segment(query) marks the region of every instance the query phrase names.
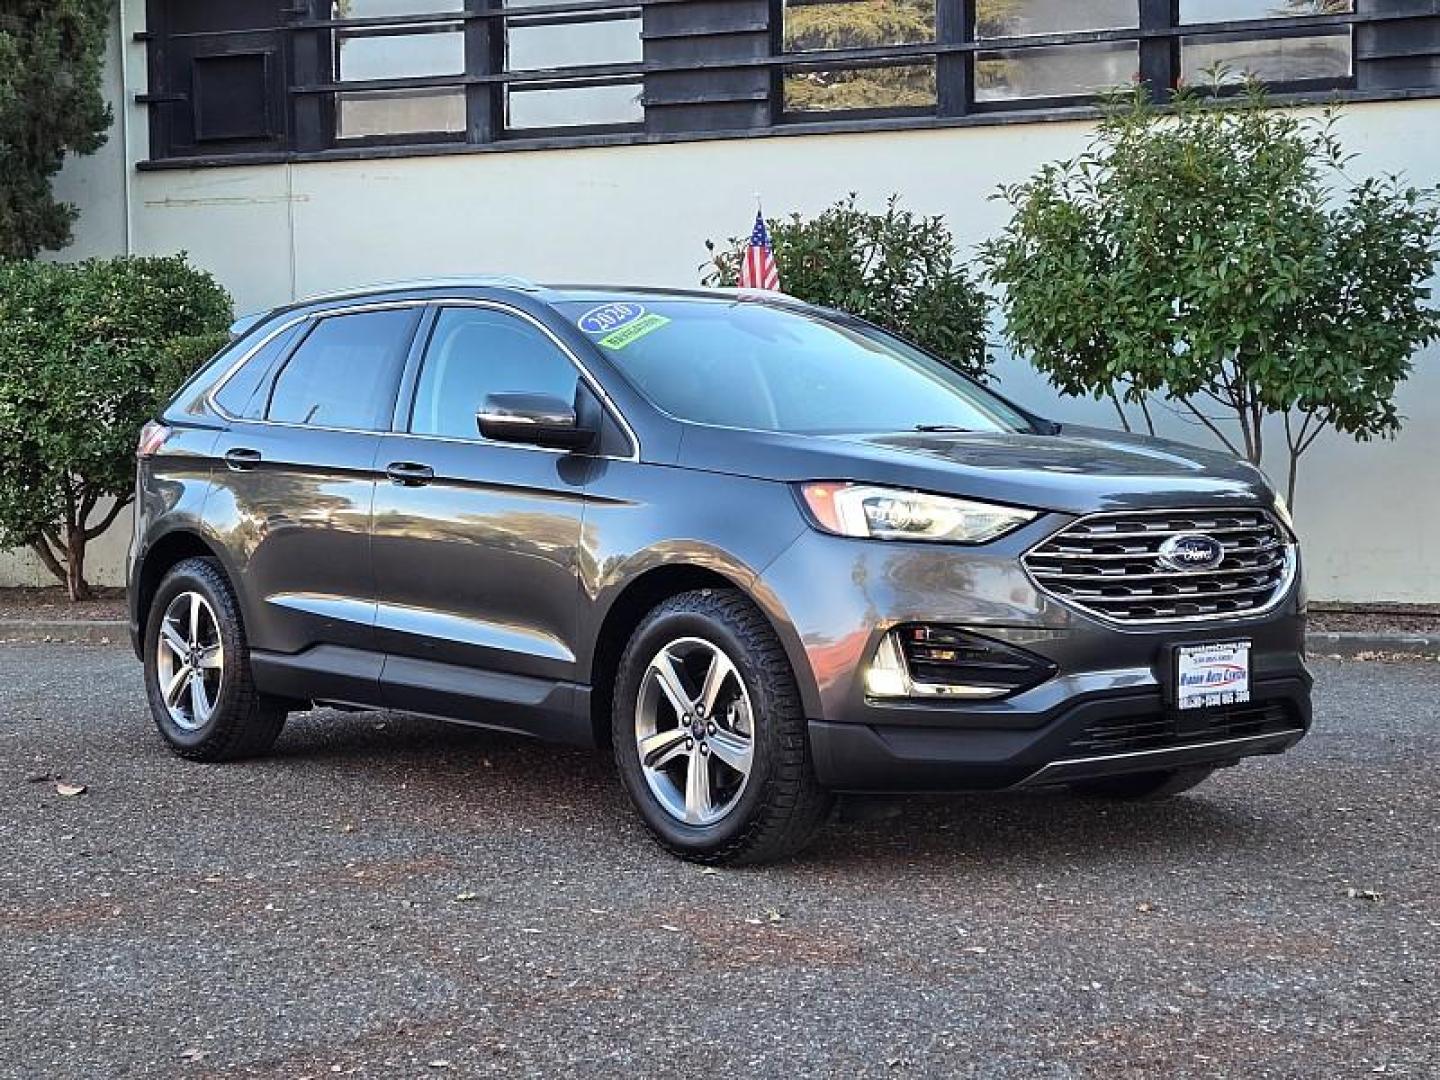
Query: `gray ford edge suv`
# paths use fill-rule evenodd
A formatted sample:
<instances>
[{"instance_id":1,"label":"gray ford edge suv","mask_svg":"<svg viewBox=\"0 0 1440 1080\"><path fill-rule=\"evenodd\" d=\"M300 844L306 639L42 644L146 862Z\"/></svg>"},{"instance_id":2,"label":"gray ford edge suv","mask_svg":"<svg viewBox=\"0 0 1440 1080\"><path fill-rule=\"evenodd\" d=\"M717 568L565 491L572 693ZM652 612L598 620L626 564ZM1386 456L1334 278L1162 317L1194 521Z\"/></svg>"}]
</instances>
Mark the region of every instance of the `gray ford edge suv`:
<instances>
[{"instance_id":1,"label":"gray ford edge suv","mask_svg":"<svg viewBox=\"0 0 1440 1080\"><path fill-rule=\"evenodd\" d=\"M511 279L479 278L390 286L308 301L240 320L233 339L141 434L129 594L132 635L159 732L179 756L212 762L265 752L289 713L315 705L404 710L567 742L612 745L621 779L650 831L675 854L702 861L761 861L797 851L824 821L835 792L988 789L1063 783L1091 796L1133 799L1173 795L1247 756L1285 751L1311 723L1298 550L1286 509L1257 469L1224 455L1166 441L1052 423L1026 412L869 323L769 294L536 286Z\"/></svg>"}]
</instances>

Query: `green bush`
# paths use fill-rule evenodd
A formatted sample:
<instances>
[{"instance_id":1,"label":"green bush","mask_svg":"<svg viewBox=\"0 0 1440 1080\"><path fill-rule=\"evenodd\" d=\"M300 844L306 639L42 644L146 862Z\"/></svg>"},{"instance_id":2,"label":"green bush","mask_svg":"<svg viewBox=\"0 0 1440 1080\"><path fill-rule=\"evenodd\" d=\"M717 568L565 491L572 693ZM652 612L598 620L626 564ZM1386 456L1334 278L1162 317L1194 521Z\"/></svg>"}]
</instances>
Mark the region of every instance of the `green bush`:
<instances>
[{"instance_id":1,"label":"green bush","mask_svg":"<svg viewBox=\"0 0 1440 1080\"><path fill-rule=\"evenodd\" d=\"M956 263L954 238L941 216L925 217L899 208L897 195L890 198L882 215L858 210L854 193L808 221L798 214L767 221L784 292L808 302L849 312L897 333L970 375L983 375L989 364L985 338L987 298L967 271ZM723 251L707 240L712 256L703 283L715 287L735 285L747 238L732 239Z\"/></svg>"},{"instance_id":2,"label":"green bush","mask_svg":"<svg viewBox=\"0 0 1440 1080\"><path fill-rule=\"evenodd\" d=\"M86 543L102 533L133 497L134 455L138 432L194 370L223 343L233 310L229 296L211 277L178 257L93 260L71 265L0 260L0 546L30 546L77 600L91 594L83 572Z\"/></svg>"},{"instance_id":3,"label":"green bush","mask_svg":"<svg viewBox=\"0 0 1440 1080\"><path fill-rule=\"evenodd\" d=\"M1001 189L1014 217L981 252L991 280L1001 289L1008 340L1068 396L1111 397L1125 422L1125 405L1140 408L1146 421L1156 398L1204 427L1231 451L1261 465L1267 429L1283 429L1291 499L1301 456L1322 432L1333 429L1359 440L1393 436L1402 424L1393 399L1417 350L1440 335L1440 313L1425 302L1440 243L1440 220L1434 191L1412 189L1393 176L1351 180L1332 114L1313 119L1272 105L1253 81L1238 98L1182 91L1168 113L1152 105L1143 87L1111 102L1092 145L1077 159L1046 166L1030 181Z\"/></svg>"}]
</instances>

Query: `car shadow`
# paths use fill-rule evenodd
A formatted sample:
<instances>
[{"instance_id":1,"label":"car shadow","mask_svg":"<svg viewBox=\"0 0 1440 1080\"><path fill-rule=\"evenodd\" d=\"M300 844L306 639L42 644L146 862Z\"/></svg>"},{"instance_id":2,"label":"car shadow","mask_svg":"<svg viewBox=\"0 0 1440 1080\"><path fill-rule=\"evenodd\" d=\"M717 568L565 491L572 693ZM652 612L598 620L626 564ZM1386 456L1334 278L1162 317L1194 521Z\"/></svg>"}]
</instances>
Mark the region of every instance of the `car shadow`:
<instances>
[{"instance_id":1,"label":"car shadow","mask_svg":"<svg viewBox=\"0 0 1440 1080\"><path fill-rule=\"evenodd\" d=\"M1062 788L943 795L843 796L815 845L789 864L797 870L893 871L897 865L929 864L949 872L964 866L1025 863L1040 867L1109 862L1169 864L1198 855L1213 857L1232 849L1285 843L1283 822L1266 818L1262 809L1237 802L1230 774L1239 770L1224 770L1194 793L1155 803L1123 803L1081 798ZM324 710L295 716L265 764L269 767L362 771L366 784L406 784L409 790L470 798L478 815L523 814L527 827L562 830L577 817L614 821L618 840L634 841L641 831L606 752L540 742L523 736L400 713L350 713ZM553 805L548 793L564 789L565 805Z\"/></svg>"}]
</instances>

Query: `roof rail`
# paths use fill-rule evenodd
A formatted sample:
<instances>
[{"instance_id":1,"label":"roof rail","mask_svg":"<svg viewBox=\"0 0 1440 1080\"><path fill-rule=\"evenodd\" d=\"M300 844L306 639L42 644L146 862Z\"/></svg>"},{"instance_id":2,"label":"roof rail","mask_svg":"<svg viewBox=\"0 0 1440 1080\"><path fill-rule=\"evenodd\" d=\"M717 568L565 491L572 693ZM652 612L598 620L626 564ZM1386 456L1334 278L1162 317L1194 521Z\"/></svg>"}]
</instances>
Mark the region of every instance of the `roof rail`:
<instances>
[{"instance_id":1,"label":"roof rail","mask_svg":"<svg viewBox=\"0 0 1440 1080\"><path fill-rule=\"evenodd\" d=\"M295 305L340 299L374 293L416 289L455 287L502 287L534 292L540 292L542 287L534 282L516 275L490 274L475 274L444 277L392 280L307 296L294 302Z\"/></svg>"}]
</instances>

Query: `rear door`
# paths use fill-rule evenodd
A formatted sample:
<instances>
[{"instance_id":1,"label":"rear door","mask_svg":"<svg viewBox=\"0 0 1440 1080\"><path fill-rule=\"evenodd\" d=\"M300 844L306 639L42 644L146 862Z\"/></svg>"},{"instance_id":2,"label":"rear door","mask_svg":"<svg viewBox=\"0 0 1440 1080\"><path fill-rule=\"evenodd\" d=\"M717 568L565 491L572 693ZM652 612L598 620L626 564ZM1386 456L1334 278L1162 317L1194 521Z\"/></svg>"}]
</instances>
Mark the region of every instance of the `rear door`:
<instances>
[{"instance_id":1,"label":"rear door","mask_svg":"<svg viewBox=\"0 0 1440 1080\"><path fill-rule=\"evenodd\" d=\"M289 348L254 385L243 404L232 398L230 428L216 445L221 459L206 513L241 563L248 633L254 650L292 656L294 661L261 658L262 664L320 669L328 681L304 695L366 701L378 696L379 656L374 635L375 593L368 532L376 482L375 463L382 428L389 425L406 353L424 308L412 303L321 315L296 325ZM224 409L227 386L217 390L216 400Z\"/></svg>"},{"instance_id":2,"label":"rear door","mask_svg":"<svg viewBox=\"0 0 1440 1080\"><path fill-rule=\"evenodd\" d=\"M519 312L493 303L441 305L412 375L394 433L383 440L373 521L373 548L377 586L377 637L387 656L383 682L387 704L398 707L474 719L563 737L576 673L576 635L584 487L595 460L588 456L488 441L478 433L476 415L488 394L510 392L544 393L575 401L582 376L569 355L538 322Z\"/></svg>"}]
</instances>

